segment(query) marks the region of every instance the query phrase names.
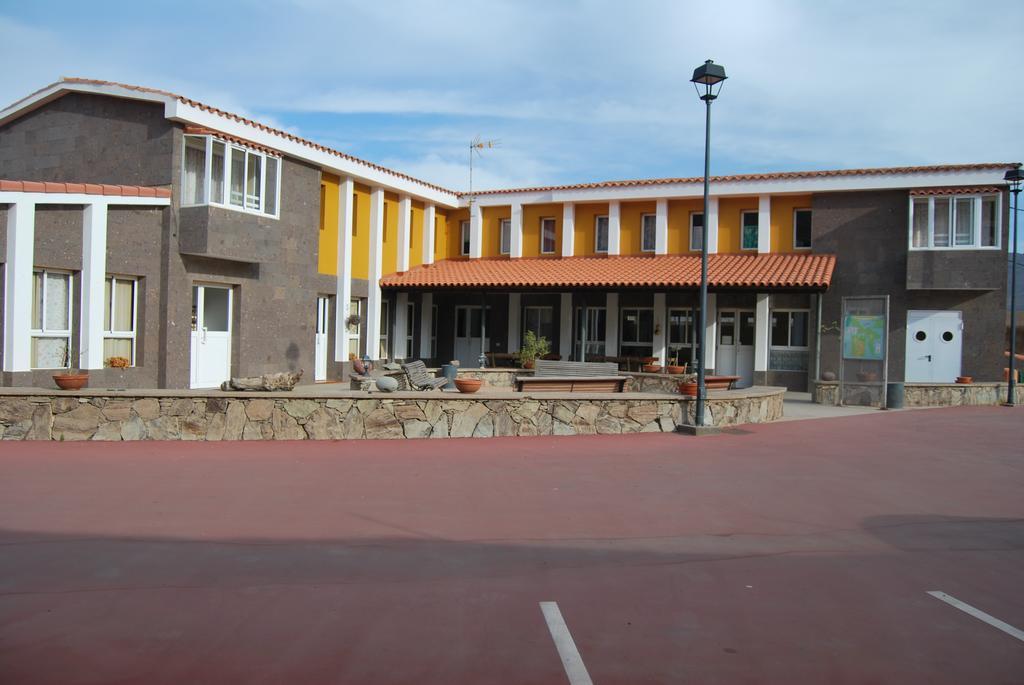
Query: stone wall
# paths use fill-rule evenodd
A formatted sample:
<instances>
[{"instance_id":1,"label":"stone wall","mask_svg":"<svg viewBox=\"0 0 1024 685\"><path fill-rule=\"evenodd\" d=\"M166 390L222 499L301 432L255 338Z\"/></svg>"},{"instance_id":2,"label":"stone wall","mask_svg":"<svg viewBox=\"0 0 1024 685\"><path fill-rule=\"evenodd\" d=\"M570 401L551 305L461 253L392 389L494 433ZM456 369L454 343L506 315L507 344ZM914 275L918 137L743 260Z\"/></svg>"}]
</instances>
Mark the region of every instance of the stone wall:
<instances>
[{"instance_id":1,"label":"stone wall","mask_svg":"<svg viewBox=\"0 0 1024 685\"><path fill-rule=\"evenodd\" d=\"M994 406L1006 401L1007 385L1003 383L975 383L971 384L905 384L904 407L975 406ZM813 401L820 404L839 405L839 382L820 382L813 383ZM1016 403L1024 404L1024 386L1016 386Z\"/></svg>"},{"instance_id":2,"label":"stone wall","mask_svg":"<svg viewBox=\"0 0 1024 685\"><path fill-rule=\"evenodd\" d=\"M676 396L566 393L461 395L454 393L425 397L423 393L359 394L349 397L330 397L283 393L250 394L234 393L202 394L196 393L133 395L105 392L64 395L38 393L0 395L0 434L4 440L263 440L428 438L637 433L674 431L685 415L692 422L693 401ZM719 426L773 421L782 417L783 388L759 388L746 391L727 391L708 398L706 423Z\"/></svg>"}]
</instances>

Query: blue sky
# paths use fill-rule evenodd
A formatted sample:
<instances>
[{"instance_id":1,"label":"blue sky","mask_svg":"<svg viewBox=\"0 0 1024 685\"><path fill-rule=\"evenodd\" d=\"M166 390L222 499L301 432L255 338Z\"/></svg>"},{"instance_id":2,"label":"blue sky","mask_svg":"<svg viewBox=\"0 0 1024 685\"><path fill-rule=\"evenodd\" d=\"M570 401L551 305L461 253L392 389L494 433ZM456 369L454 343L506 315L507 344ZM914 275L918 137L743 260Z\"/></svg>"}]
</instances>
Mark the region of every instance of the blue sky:
<instances>
[{"instance_id":1,"label":"blue sky","mask_svg":"<svg viewBox=\"0 0 1024 685\"><path fill-rule=\"evenodd\" d=\"M1012 2L989 8L970 2L823 1L635 2L350 2L339 0L296 0L292 2L0 2L0 55L9 66L0 85L0 100L7 104L65 74L164 88L266 121L350 153L459 190L467 187L467 143L477 135L502 141L478 161L477 188L701 174L704 110L688 81L694 67L709 57L725 65L730 77L713 112L713 173L1024 160L1019 134L1024 102L1019 43L1024 31L1024 3Z\"/></svg>"}]
</instances>

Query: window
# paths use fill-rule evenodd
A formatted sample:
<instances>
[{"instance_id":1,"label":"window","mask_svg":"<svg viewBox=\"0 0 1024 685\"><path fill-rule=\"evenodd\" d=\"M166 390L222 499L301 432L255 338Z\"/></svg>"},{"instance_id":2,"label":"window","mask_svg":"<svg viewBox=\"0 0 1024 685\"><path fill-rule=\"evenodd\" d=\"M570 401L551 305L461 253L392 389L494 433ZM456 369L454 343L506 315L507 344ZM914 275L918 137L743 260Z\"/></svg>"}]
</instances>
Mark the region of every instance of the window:
<instances>
[{"instance_id":1,"label":"window","mask_svg":"<svg viewBox=\"0 0 1024 685\"><path fill-rule=\"evenodd\" d=\"M385 360L389 358L389 352L390 348L389 341L389 324L390 320L389 313L389 302L384 300L381 304L380 319L380 341L377 359Z\"/></svg>"},{"instance_id":2,"label":"window","mask_svg":"<svg viewBox=\"0 0 1024 685\"><path fill-rule=\"evenodd\" d=\"M653 309L647 308L623 308L621 312L620 337L620 345L628 355L637 356L650 356L653 349Z\"/></svg>"},{"instance_id":3,"label":"window","mask_svg":"<svg viewBox=\"0 0 1024 685\"><path fill-rule=\"evenodd\" d=\"M347 351L350 359L353 354L356 358L360 358L359 351L362 321L362 310L363 312L362 300L355 298L351 298L349 305L348 315L345 322L347 342Z\"/></svg>"},{"instance_id":4,"label":"window","mask_svg":"<svg viewBox=\"0 0 1024 685\"><path fill-rule=\"evenodd\" d=\"M512 228L510 219L502 219L500 223L500 241L499 250L500 254L505 255L510 254L511 250L511 238Z\"/></svg>"},{"instance_id":5,"label":"window","mask_svg":"<svg viewBox=\"0 0 1024 685\"><path fill-rule=\"evenodd\" d=\"M31 367L43 369L67 368L71 366L71 330L72 282L70 273L39 270L33 273L32 325L31 330Z\"/></svg>"},{"instance_id":6,"label":"window","mask_svg":"<svg viewBox=\"0 0 1024 685\"><path fill-rule=\"evenodd\" d=\"M430 333L430 354L435 357L437 356L437 341L438 319L438 305L432 305L432 309Z\"/></svg>"},{"instance_id":7,"label":"window","mask_svg":"<svg viewBox=\"0 0 1024 685\"><path fill-rule=\"evenodd\" d=\"M608 216L597 216L595 219L595 238L594 247L595 253L607 253L609 249L609 220Z\"/></svg>"},{"instance_id":8,"label":"window","mask_svg":"<svg viewBox=\"0 0 1024 685\"><path fill-rule=\"evenodd\" d=\"M527 306L523 308L522 329L522 335L527 331L532 331L538 338L542 337L547 339L550 343L553 339L553 332L554 328L553 319L553 308L549 306Z\"/></svg>"},{"instance_id":9,"label":"window","mask_svg":"<svg viewBox=\"0 0 1024 685\"><path fill-rule=\"evenodd\" d=\"M702 251L703 234L704 218L703 213L695 212L690 214L689 247L690 251Z\"/></svg>"},{"instance_id":10,"label":"window","mask_svg":"<svg viewBox=\"0 0 1024 685\"><path fill-rule=\"evenodd\" d=\"M280 159L264 153L246 149L208 136L185 135L181 200L183 206L210 204L265 215L277 217L280 191Z\"/></svg>"},{"instance_id":11,"label":"window","mask_svg":"<svg viewBox=\"0 0 1024 685\"><path fill-rule=\"evenodd\" d=\"M415 311L415 304L411 302L407 303L406 320L406 331L405 348L403 351L403 359L408 359L412 358L414 349L414 333Z\"/></svg>"},{"instance_id":12,"label":"window","mask_svg":"<svg viewBox=\"0 0 1024 685\"><path fill-rule=\"evenodd\" d=\"M965 249L998 248L1000 243L1001 221L998 195L976 196L964 196L947 197L910 197L910 249Z\"/></svg>"},{"instance_id":13,"label":"window","mask_svg":"<svg viewBox=\"0 0 1024 685\"><path fill-rule=\"evenodd\" d=\"M654 252L656 249L656 216L651 214L646 214L641 216L641 252Z\"/></svg>"},{"instance_id":14,"label":"window","mask_svg":"<svg viewBox=\"0 0 1024 685\"><path fill-rule=\"evenodd\" d=\"M694 309L668 309L668 350L669 360L675 363L683 364L692 359L692 352L694 345Z\"/></svg>"},{"instance_id":15,"label":"window","mask_svg":"<svg viewBox=\"0 0 1024 685\"><path fill-rule=\"evenodd\" d=\"M758 212L750 211L746 211L741 213L741 250L758 250L759 215Z\"/></svg>"},{"instance_id":16,"label":"window","mask_svg":"<svg viewBox=\"0 0 1024 685\"><path fill-rule=\"evenodd\" d=\"M470 221L466 220L460 222L460 254L467 257L470 253Z\"/></svg>"},{"instance_id":17,"label":"window","mask_svg":"<svg viewBox=\"0 0 1024 685\"><path fill-rule=\"evenodd\" d=\"M543 218L541 221L541 254L554 254L556 247L555 218Z\"/></svg>"},{"instance_id":18,"label":"window","mask_svg":"<svg viewBox=\"0 0 1024 685\"><path fill-rule=\"evenodd\" d=\"M129 360L130 366L135 366L137 290L137 282L135 278L117 277L107 277L105 282L104 301L104 323L103 328L104 342L103 359L107 366L111 357L121 357Z\"/></svg>"},{"instance_id":19,"label":"window","mask_svg":"<svg viewBox=\"0 0 1024 685\"><path fill-rule=\"evenodd\" d=\"M773 310L771 316L771 347L776 348L807 349L809 334L809 312L805 310Z\"/></svg>"},{"instance_id":20,"label":"window","mask_svg":"<svg viewBox=\"0 0 1024 685\"><path fill-rule=\"evenodd\" d=\"M808 249L812 247L812 232L811 228L812 220L812 212L808 209L796 209L794 212L794 249Z\"/></svg>"}]
</instances>

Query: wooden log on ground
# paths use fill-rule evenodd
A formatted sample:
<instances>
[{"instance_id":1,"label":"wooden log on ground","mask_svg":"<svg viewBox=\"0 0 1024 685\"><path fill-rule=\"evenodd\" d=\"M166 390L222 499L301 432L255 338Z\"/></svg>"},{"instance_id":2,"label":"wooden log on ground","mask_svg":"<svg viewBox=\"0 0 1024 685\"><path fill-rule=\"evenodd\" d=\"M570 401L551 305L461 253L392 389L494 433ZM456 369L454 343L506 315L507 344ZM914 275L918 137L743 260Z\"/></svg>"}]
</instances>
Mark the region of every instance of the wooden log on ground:
<instances>
[{"instance_id":1,"label":"wooden log on ground","mask_svg":"<svg viewBox=\"0 0 1024 685\"><path fill-rule=\"evenodd\" d=\"M296 372L286 372L269 374L253 377L233 378L221 384L221 391L291 391L301 378L303 374L303 369Z\"/></svg>"}]
</instances>

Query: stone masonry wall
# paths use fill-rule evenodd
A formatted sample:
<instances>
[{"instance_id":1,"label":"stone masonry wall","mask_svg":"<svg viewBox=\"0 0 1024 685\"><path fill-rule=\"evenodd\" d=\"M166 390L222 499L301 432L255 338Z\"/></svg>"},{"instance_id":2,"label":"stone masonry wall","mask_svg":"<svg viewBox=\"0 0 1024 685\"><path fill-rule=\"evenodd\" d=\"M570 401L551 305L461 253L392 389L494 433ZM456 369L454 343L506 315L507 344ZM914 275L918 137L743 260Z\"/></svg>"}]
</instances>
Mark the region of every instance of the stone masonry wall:
<instances>
[{"instance_id":1,"label":"stone masonry wall","mask_svg":"<svg viewBox=\"0 0 1024 685\"><path fill-rule=\"evenodd\" d=\"M995 406L1005 401L1007 394L1007 385L1003 383L975 383L971 384L905 384L904 407L979 406ZM814 386L813 401L820 404L839 405L839 386L837 382L816 382ZM1016 386L1016 403L1024 404L1024 386Z\"/></svg>"}]
</instances>

